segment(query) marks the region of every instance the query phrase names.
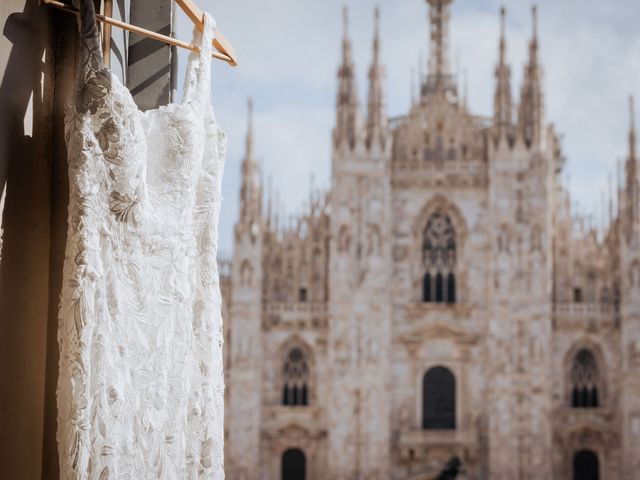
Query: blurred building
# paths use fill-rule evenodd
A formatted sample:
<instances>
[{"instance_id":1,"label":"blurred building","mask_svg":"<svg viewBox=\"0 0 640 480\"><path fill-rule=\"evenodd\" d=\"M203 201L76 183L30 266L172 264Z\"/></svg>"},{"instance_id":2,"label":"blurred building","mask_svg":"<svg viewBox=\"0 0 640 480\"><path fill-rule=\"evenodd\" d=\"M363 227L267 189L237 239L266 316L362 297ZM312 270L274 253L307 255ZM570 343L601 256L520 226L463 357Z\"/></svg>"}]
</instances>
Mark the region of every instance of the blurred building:
<instances>
[{"instance_id":1,"label":"blurred building","mask_svg":"<svg viewBox=\"0 0 640 480\"><path fill-rule=\"evenodd\" d=\"M283 225L263 201L263 188L253 150L253 130L250 122L242 168L241 209L235 232L233 261L224 263L225 358L227 377L226 418L226 476L231 480L387 480L432 480L454 456L462 461L465 479L640 479L640 191L633 108L625 170L604 229L597 230L570 213L570 196L559 178L564 164L557 133L545 120L535 15L520 93L513 101L502 14L495 78L493 119L470 113L449 66L448 33L451 0L428 0L430 31L429 68L406 116L390 120L385 113L380 41L376 27L365 112L359 106L350 41L345 27L338 81L330 193L312 193L309 213Z\"/></svg>"}]
</instances>

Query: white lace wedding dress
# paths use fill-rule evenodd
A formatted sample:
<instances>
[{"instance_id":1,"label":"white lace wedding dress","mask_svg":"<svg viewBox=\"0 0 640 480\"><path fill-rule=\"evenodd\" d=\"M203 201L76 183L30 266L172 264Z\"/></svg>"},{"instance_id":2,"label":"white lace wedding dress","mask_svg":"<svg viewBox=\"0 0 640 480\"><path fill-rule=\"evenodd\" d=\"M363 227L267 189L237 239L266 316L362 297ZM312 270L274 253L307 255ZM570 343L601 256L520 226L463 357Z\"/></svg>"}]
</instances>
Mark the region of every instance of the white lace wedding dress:
<instances>
[{"instance_id":1,"label":"white lace wedding dress","mask_svg":"<svg viewBox=\"0 0 640 480\"><path fill-rule=\"evenodd\" d=\"M206 15L204 34L196 34L194 41L202 50L189 58L183 102L143 113L137 109L129 91L103 65L92 0L81 0L80 55L74 104L69 107L66 123L70 186L69 223L59 321L58 441L61 479L133 480L154 479L223 479L223 398L221 301L216 260L220 192L226 140L215 120L210 101L210 53L214 22Z\"/></svg>"}]
</instances>

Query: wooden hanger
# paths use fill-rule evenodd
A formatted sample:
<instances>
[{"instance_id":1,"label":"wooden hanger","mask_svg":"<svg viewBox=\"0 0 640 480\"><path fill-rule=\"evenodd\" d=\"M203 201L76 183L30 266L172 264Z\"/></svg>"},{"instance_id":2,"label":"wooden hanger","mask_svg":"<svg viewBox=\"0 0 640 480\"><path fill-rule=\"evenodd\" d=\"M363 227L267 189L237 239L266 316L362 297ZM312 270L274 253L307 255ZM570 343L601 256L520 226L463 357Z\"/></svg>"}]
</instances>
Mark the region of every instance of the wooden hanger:
<instances>
[{"instance_id":1,"label":"wooden hanger","mask_svg":"<svg viewBox=\"0 0 640 480\"><path fill-rule=\"evenodd\" d=\"M175 0L178 5L186 14L196 26L201 33L204 28L204 12L197 6L193 0ZM214 48L219 52L227 55L231 60L230 64L233 66L237 66L237 58L234 50L232 46L222 34L216 29L213 41Z\"/></svg>"},{"instance_id":2,"label":"wooden hanger","mask_svg":"<svg viewBox=\"0 0 640 480\"><path fill-rule=\"evenodd\" d=\"M111 1L105 1L105 7L108 2L108 8L105 8L105 15L96 14L96 19L106 25L114 26L153 39L193 51L198 51L199 47L190 43L179 40L172 37L155 32L120 21L109 16L111 13ZM216 29L213 41L213 45L216 51L211 54L214 58L225 61L232 66L237 66L238 62L235 52L231 44L220 31ZM202 31L204 27L204 12L197 6L193 0L175 0L178 5L195 25L198 30ZM42 3L74 14L79 15L79 10L72 7L58 0L41 0ZM103 47L108 51L109 47L108 32L106 29L103 33Z\"/></svg>"}]
</instances>

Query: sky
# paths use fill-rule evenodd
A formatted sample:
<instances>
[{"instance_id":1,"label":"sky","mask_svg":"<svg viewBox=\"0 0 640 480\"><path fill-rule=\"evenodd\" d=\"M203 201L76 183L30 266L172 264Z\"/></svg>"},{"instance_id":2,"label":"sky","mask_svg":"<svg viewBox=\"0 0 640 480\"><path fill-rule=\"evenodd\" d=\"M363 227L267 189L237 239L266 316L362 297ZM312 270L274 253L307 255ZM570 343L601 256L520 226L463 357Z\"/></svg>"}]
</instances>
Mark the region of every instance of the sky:
<instances>
[{"instance_id":1,"label":"sky","mask_svg":"<svg viewBox=\"0 0 640 480\"><path fill-rule=\"evenodd\" d=\"M235 47L240 63L236 69L215 61L211 95L219 124L228 134L228 150L223 181L223 203L220 222L220 253L231 255L233 243L233 226L238 216L240 174L247 120L247 97L253 97L255 151L264 174L265 190L269 180L278 196L282 218L302 213L312 188L330 188L330 143L335 114L336 72L341 56L342 8L346 5L349 11L349 33L352 40L361 106L364 111L367 89L366 76L372 54L373 12L376 5L380 6L381 57L386 69L385 86L388 116L404 115L409 109L412 72L428 59L428 9L425 0L235 0L231 1L199 0L197 4L214 15L219 29ZM546 121L554 124L561 137L567 164L563 176L578 210L600 219L601 198L617 160L626 156L629 119L628 95L640 96L640 31L637 27L640 11L637 0L541 0L537 2L540 55L544 71L543 84ZM531 2L519 0L454 0L451 9L449 62L460 78L467 76L469 109L475 114L491 116L494 87L494 71L498 48L500 5L506 6L507 58L512 70L512 91L517 101L531 30ZM190 39L192 29L187 19L179 12L177 34L180 39ZM180 68L182 77L187 53L181 53Z\"/></svg>"}]
</instances>

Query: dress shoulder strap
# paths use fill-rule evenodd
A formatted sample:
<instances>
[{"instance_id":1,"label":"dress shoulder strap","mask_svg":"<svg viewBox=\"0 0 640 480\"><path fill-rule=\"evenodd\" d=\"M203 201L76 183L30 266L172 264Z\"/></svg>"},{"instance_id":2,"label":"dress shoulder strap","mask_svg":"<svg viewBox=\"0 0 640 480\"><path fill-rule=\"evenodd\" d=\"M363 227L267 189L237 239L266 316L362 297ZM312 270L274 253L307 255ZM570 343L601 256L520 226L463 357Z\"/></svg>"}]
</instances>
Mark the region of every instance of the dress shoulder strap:
<instances>
[{"instance_id":1,"label":"dress shoulder strap","mask_svg":"<svg viewBox=\"0 0 640 480\"><path fill-rule=\"evenodd\" d=\"M98 108L104 104L105 96L111 88L111 77L108 69L104 65L99 30L97 25L93 0L73 0L73 4L81 11L78 22L80 47L79 56L79 61L76 72L76 108L79 113L85 113L89 111L94 114Z\"/></svg>"},{"instance_id":2,"label":"dress shoulder strap","mask_svg":"<svg viewBox=\"0 0 640 480\"><path fill-rule=\"evenodd\" d=\"M214 37L216 22L214 18L206 12L204 14L204 25L202 33L194 26L194 45L198 46L199 50L190 54L187 66L183 98L181 103L194 103L192 102L206 103L210 101L210 94L209 94L211 75L212 42Z\"/></svg>"}]
</instances>

